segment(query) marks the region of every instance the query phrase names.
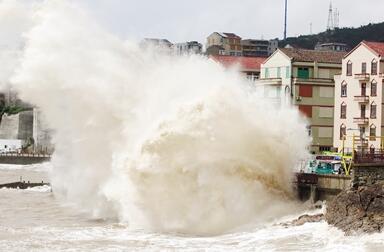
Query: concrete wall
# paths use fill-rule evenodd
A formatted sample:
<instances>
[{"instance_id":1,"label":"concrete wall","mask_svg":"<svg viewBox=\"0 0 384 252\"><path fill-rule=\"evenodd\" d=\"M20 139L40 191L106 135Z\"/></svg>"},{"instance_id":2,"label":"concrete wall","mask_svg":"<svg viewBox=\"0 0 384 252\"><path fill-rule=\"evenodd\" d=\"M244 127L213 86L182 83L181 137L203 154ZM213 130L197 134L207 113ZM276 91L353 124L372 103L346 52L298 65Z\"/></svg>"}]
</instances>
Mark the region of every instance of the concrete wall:
<instances>
[{"instance_id":1,"label":"concrete wall","mask_svg":"<svg viewBox=\"0 0 384 252\"><path fill-rule=\"evenodd\" d=\"M360 186L376 184L381 183L379 184L384 184L384 165L376 164L355 164L353 165L352 176L353 186Z\"/></svg>"}]
</instances>

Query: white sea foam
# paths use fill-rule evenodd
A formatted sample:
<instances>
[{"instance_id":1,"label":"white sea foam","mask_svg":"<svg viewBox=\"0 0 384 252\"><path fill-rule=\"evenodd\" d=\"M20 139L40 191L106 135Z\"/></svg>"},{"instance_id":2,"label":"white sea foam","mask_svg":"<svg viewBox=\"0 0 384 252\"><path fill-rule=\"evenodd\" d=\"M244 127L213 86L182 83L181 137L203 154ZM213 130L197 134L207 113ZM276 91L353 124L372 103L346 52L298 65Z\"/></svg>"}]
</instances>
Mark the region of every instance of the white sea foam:
<instances>
[{"instance_id":1,"label":"white sea foam","mask_svg":"<svg viewBox=\"0 0 384 252\"><path fill-rule=\"evenodd\" d=\"M12 83L18 88L21 98L40 107L44 114L50 127L54 129L55 155L52 160L54 193L99 217L118 217L132 228L172 232L199 234L221 233L249 222L259 223L291 212L296 206L291 202L292 196L290 180L293 168L297 160L304 158L309 140L306 135L305 124L296 110L289 107L274 107L255 92L251 92L248 83L234 71L226 71L219 65L203 56L185 56L179 57L157 53L153 50L143 51L134 43L123 41L99 28L86 13L67 1L45 1L33 15L35 26L25 35L26 39L22 62L12 79Z\"/></svg>"}]
</instances>

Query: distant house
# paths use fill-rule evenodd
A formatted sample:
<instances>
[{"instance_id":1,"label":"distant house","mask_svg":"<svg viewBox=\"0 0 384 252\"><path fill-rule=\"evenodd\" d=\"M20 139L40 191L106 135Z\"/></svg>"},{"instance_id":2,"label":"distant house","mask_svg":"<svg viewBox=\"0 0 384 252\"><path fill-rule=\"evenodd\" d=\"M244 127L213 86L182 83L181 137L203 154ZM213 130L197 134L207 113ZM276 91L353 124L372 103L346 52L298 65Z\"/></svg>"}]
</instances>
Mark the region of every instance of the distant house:
<instances>
[{"instance_id":1,"label":"distant house","mask_svg":"<svg viewBox=\"0 0 384 252\"><path fill-rule=\"evenodd\" d=\"M245 74L243 75L250 80L255 80L259 78L260 76L260 68L262 63L267 58L261 57L242 57L236 56L216 55L211 55L210 58L219 63L225 67L229 68L230 67L239 66L241 72Z\"/></svg>"},{"instance_id":2,"label":"distant house","mask_svg":"<svg viewBox=\"0 0 384 252\"><path fill-rule=\"evenodd\" d=\"M216 52L216 50L210 50L210 47L214 46L216 47L218 46L223 48L224 49L218 52L222 55L237 56L241 56L242 54L241 37L233 33L223 33L215 32L208 36L207 40L206 49L207 47L207 52Z\"/></svg>"},{"instance_id":3,"label":"distant house","mask_svg":"<svg viewBox=\"0 0 384 252\"><path fill-rule=\"evenodd\" d=\"M351 49L349 47L347 44L343 43L338 43L332 42L334 43L319 43L315 46L315 50L321 50L326 51L326 50L330 51L347 52Z\"/></svg>"},{"instance_id":4,"label":"distant house","mask_svg":"<svg viewBox=\"0 0 384 252\"><path fill-rule=\"evenodd\" d=\"M188 42L182 43L177 43L174 45L174 49L176 53L176 54L180 55L185 54L198 54L202 53L202 44L201 44L196 41L192 41Z\"/></svg>"},{"instance_id":5,"label":"distant house","mask_svg":"<svg viewBox=\"0 0 384 252\"><path fill-rule=\"evenodd\" d=\"M268 86L275 91L273 93L282 104L289 103L297 107L302 114L308 118L308 133L312 138L311 151L315 153L330 150L333 146L333 125L334 103L334 76L341 73L341 65L342 59L346 53L345 52L321 51L301 49L281 48L276 51L261 65L261 76L260 80L256 81L256 85L261 85Z\"/></svg>"},{"instance_id":6,"label":"distant house","mask_svg":"<svg viewBox=\"0 0 384 252\"><path fill-rule=\"evenodd\" d=\"M343 145L346 148L352 148L353 144L352 137L354 135L358 137L354 147L369 149L372 153L376 149L382 149L384 141L383 137L384 120L384 42L373 42L363 41L351 51L343 58L341 75L335 75L335 104L334 137L334 147L341 149Z\"/></svg>"},{"instance_id":7,"label":"distant house","mask_svg":"<svg viewBox=\"0 0 384 252\"><path fill-rule=\"evenodd\" d=\"M173 48L173 44L168 40L167 39L149 38L144 38L140 43L140 47L143 49L153 48L159 51L167 53L171 53Z\"/></svg>"},{"instance_id":8,"label":"distant house","mask_svg":"<svg viewBox=\"0 0 384 252\"><path fill-rule=\"evenodd\" d=\"M263 57L267 57L271 55L278 47L278 40L262 40L250 39L246 39L241 41L242 49L242 55L244 56Z\"/></svg>"}]
</instances>

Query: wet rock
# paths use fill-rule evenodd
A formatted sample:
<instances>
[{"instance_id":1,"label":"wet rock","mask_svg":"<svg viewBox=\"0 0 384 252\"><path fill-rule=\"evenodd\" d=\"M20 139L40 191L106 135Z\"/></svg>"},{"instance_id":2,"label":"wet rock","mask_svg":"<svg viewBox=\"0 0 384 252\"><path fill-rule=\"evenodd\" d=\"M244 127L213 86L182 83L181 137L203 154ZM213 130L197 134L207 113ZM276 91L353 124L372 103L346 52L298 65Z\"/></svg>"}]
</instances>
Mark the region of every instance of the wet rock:
<instances>
[{"instance_id":1,"label":"wet rock","mask_svg":"<svg viewBox=\"0 0 384 252\"><path fill-rule=\"evenodd\" d=\"M322 214L310 215L306 214L301 216L297 219L286 223L281 224L286 227L291 226L300 226L306 223L316 222L320 222L320 221L324 220L324 215Z\"/></svg>"},{"instance_id":2,"label":"wet rock","mask_svg":"<svg viewBox=\"0 0 384 252\"><path fill-rule=\"evenodd\" d=\"M343 192L336 197L328 204L325 216L326 221L330 224L344 231L348 235L355 233L370 233L383 231L384 225L384 185L376 184L378 185L363 186Z\"/></svg>"}]
</instances>

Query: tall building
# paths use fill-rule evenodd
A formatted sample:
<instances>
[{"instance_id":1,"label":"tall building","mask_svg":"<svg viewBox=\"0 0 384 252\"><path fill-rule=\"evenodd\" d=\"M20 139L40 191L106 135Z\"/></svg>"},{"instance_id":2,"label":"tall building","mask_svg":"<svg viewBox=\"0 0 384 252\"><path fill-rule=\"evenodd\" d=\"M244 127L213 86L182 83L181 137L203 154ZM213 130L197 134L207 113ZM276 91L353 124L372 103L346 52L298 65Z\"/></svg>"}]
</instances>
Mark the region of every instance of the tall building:
<instances>
[{"instance_id":1,"label":"tall building","mask_svg":"<svg viewBox=\"0 0 384 252\"><path fill-rule=\"evenodd\" d=\"M278 47L278 40L262 40L250 39L246 39L241 41L242 48L243 52L243 56L262 57L267 57L271 55Z\"/></svg>"},{"instance_id":2,"label":"tall building","mask_svg":"<svg viewBox=\"0 0 384 252\"><path fill-rule=\"evenodd\" d=\"M271 55L261 66L261 78L255 84L260 85L269 86L269 90L268 94L280 100L281 104L290 103L297 107L308 120L308 134L312 137L311 152L316 153L323 151L331 150L333 143L334 86L334 75L340 74L342 58L347 53L341 52L308 50L304 49L280 48Z\"/></svg>"},{"instance_id":3,"label":"tall building","mask_svg":"<svg viewBox=\"0 0 384 252\"><path fill-rule=\"evenodd\" d=\"M223 33L215 32L213 33L207 37L207 42L206 47L208 52L210 51L210 47L220 47L224 49L222 50L218 50L219 54L222 55L237 56L241 56L242 54L241 37L233 33Z\"/></svg>"},{"instance_id":4,"label":"tall building","mask_svg":"<svg viewBox=\"0 0 384 252\"><path fill-rule=\"evenodd\" d=\"M333 143L336 148L341 149L343 145L347 148L352 148L353 141L351 136L356 135L357 139L355 147L373 149L383 147L381 138L377 137L383 135L384 120L383 99L384 87L383 89L384 73L384 43L363 41L344 57L342 63L342 74L335 76L335 88L334 141Z\"/></svg>"}]
</instances>

